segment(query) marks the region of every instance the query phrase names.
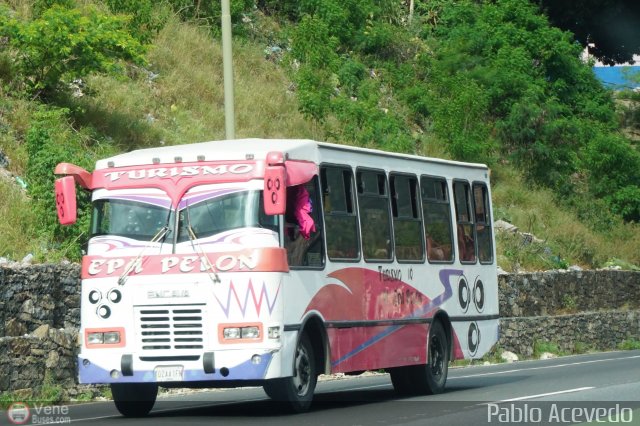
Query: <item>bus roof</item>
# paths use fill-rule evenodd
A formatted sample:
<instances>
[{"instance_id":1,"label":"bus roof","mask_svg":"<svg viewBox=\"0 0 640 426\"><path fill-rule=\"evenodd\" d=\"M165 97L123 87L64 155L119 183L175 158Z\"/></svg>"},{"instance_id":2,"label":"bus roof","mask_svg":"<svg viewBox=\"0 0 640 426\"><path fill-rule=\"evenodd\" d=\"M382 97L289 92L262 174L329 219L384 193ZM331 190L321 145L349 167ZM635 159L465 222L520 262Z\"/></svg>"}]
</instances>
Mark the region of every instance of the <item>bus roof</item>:
<instances>
[{"instance_id":1,"label":"bus roof","mask_svg":"<svg viewBox=\"0 0 640 426\"><path fill-rule=\"evenodd\" d=\"M166 146L136 150L100 160L96 164L96 169L115 168L141 165L162 164L173 164L177 162L220 161L248 160L252 154L254 160L264 160L268 152L275 151L281 152L293 160L304 160L319 163L322 159L322 151L342 151L346 153L361 154L372 154L383 157L458 166L468 168L487 169L487 165L475 163L468 163L385 151L302 139L265 139L252 138L248 139L222 140L190 144Z\"/></svg>"}]
</instances>

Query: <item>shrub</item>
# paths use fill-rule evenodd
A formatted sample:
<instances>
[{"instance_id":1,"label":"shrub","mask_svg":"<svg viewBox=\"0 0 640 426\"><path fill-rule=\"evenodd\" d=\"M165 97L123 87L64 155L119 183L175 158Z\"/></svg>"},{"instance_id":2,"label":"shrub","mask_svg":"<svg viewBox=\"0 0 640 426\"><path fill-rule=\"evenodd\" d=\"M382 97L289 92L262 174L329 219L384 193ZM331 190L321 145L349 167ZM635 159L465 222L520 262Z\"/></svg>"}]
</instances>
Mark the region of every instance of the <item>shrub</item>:
<instances>
[{"instance_id":1,"label":"shrub","mask_svg":"<svg viewBox=\"0 0 640 426\"><path fill-rule=\"evenodd\" d=\"M85 11L56 4L31 21L21 21L5 8L0 8L0 36L7 37L9 46L14 49L18 68L26 85L33 94L48 98L58 90L66 90L66 84L74 80L95 72L115 72L121 69L118 60L129 60L139 63L144 63L143 54L144 50L140 42L127 33L124 28L126 24L124 18L103 13L92 7L87 7Z\"/></svg>"},{"instance_id":2,"label":"shrub","mask_svg":"<svg viewBox=\"0 0 640 426\"><path fill-rule=\"evenodd\" d=\"M52 250L56 253L48 256L47 260L60 256L76 260L80 258L80 240L86 233L89 227L90 205L90 198L88 192L78 191L78 202L79 220L75 225L62 227L58 224L55 207L54 186L55 176L53 172L57 164L61 162L71 162L89 169L92 165L92 156L80 136L72 131L67 118L68 111L63 109L47 107L42 107L34 116L26 137L27 148L29 156L26 172L26 177L28 193L32 198L35 212L40 219L40 233L47 246L42 248L43 253Z\"/></svg>"}]
</instances>

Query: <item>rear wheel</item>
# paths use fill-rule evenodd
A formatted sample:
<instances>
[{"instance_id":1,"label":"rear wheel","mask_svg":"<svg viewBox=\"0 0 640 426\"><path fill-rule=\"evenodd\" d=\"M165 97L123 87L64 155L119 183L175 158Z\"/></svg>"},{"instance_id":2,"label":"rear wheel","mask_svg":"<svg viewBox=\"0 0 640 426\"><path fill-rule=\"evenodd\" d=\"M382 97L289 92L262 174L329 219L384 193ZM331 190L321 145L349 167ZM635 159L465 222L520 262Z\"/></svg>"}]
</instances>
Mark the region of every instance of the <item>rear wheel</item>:
<instances>
[{"instance_id":1,"label":"rear wheel","mask_svg":"<svg viewBox=\"0 0 640 426\"><path fill-rule=\"evenodd\" d=\"M147 415L153 407L157 396L158 386L154 383L113 383L111 386L112 397L118 411L125 417L142 417Z\"/></svg>"},{"instance_id":2,"label":"rear wheel","mask_svg":"<svg viewBox=\"0 0 640 426\"><path fill-rule=\"evenodd\" d=\"M299 341L295 351L294 368L294 375L290 377L268 380L263 387L268 396L274 400L285 403L288 409L295 412L304 412L310 407L313 397L317 381L317 368L312 346L307 335L303 335Z\"/></svg>"},{"instance_id":3,"label":"rear wheel","mask_svg":"<svg viewBox=\"0 0 640 426\"><path fill-rule=\"evenodd\" d=\"M391 369L389 371L394 388L398 393L407 395L422 394L437 394L443 392L446 382L448 372L449 354L448 340L442 324L438 321L432 324L429 332L428 353L427 365L420 365L400 367Z\"/></svg>"}]
</instances>

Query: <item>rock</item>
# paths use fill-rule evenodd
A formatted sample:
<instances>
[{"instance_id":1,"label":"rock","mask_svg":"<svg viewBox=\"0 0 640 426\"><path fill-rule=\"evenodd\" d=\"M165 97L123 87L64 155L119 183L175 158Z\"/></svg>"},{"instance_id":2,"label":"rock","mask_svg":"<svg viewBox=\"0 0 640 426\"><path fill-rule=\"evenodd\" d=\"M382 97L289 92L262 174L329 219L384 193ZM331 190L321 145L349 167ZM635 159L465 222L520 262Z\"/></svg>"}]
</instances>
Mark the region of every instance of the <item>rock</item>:
<instances>
[{"instance_id":1,"label":"rock","mask_svg":"<svg viewBox=\"0 0 640 426\"><path fill-rule=\"evenodd\" d=\"M27 329L26 325L17 319L13 318L6 322L5 327L5 335L8 336L15 336L13 337L21 336L27 333Z\"/></svg>"},{"instance_id":2,"label":"rock","mask_svg":"<svg viewBox=\"0 0 640 426\"><path fill-rule=\"evenodd\" d=\"M517 355L512 352L508 351L504 351L501 355L501 358L508 363L517 362L519 359Z\"/></svg>"},{"instance_id":3,"label":"rock","mask_svg":"<svg viewBox=\"0 0 640 426\"><path fill-rule=\"evenodd\" d=\"M9 343L10 349L10 353L15 356L25 356L29 355L31 346L29 341L26 338L13 338Z\"/></svg>"},{"instance_id":4,"label":"rock","mask_svg":"<svg viewBox=\"0 0 640 426\"><path fill-rule=\"evenodd\" d=\"M49 325L45 324L43 324L31 333L34 337L43 338L47 338L49 334L49 329L50 329Z\"/></svg>"},{"instance_id":5,"label":"rock","mask_svg":"<svg viewBox=\"0 0 640 426\"><path fill-rule=\"evenodd\" d=\"M21 312L33 315L35 313L34 302L30 299L26 299L28 300L25 300L21 307Z\"/></svg>"},{"instance_id":6,"label":"rock","mask_svg":"<svg viewBox=\"0 0 640 426\"><path fill-rule=\"evenodd\" d=\"M67 332L61 329L61 330L51 328L49 334L52 341L63 348L68 349L72 349L74 346L74 333Z\"/></svg>"},{"instance_id":7,"label":"rock","mask_svg":"<svg viewBox=\"0 0 640 426\"><path fill-rule=\"evenodd\" d=\"M508 222L502 220L494 221L494 225L495 229L503 231L515 233L518 231L518 227Z\"/></svg>"},{"instance_id":8,"label":"rock","mask_svg":"<svg viewBox=\"0 0 640 426\"><path fill-rule=\"evenodd\" d=\"M9 158L8 157L5 153L0 150L0 168L6 168L9 166L10 162Z\"/></svg>"},{"instance_id":9,"label":"rock","mask_svg":"<svg viewBox=\"0 0 640 426\"><path fill-rule=\"evenodd\" d=\"M50 351L46 361L46 368L48 369L52 369L57 367L60 361L60 357L57 351Z\"/></svg>"},{"instance_id":10,"label":"rock","mask_svg":"<svg viewBox=\"0 0 640 426\"><path fill-rule=\"evenodd\" d=\"M541 354L539 359L541 360L552 359L557 358L557 355L552 353L546 352L545 352Z\"/></svg>"}]
</instances>

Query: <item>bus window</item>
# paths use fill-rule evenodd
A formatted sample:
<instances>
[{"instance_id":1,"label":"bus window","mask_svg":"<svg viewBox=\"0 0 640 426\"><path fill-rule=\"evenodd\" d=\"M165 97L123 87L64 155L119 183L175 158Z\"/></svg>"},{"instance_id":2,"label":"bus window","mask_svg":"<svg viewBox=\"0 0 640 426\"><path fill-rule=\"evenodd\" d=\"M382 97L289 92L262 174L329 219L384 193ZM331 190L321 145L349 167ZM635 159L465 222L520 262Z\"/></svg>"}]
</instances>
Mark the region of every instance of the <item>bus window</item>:
<instances>
[{"instance_id":1,"label":"bus window","mask_svg":"<svg viewBox=\"0 0 640 426\"><path fill-rule=\"evenodd\" d=\"M453 245L450 203L448 194L447 181L443 178L423 176L421 180L422 208L423 208L424 226L427 244L427 257L430 262L451 262L453 259Z\"/></svg>"},{"instance_id":2,"label":"bus window","mask_svg":"<svg viewBox=\"0 0 640 426\"><path fill-rule=\"evenodd\" d=\"M354 195L353 176L350 168L343 166L322 166L321 171L321 182L328 258L332 260L351 260L360 258L357 218L354 206Z\"/></svg>"},{"instance_id":3,"label":"bus window","mask_svg":"<svg viewBox=\"0 0 640 426\"><path fill-rule=\"evenodd\" d=\"M417 178L414 176L390 174L392 211L393 215L394 235L396 257L398 261L420 261L424 259L424 250L422 226L420 213L418 207Z\"/></svg>"},{"instance_id":4,"label":"bus window","mask_svg":"<svg viewBox=\"0 0 640 426\"><path fill-rule=\"evenodd\" d=\"M456 211L457 233L458 250L459 256L461 262L476 262L475 245L475 231L471 206L470 187L468 183L463 181L455 181L453 186Z\"/></svg>"},{"instance_id":5,"label":"bus window","mask_svg":"<svg viewBox=\"0 0 640 426\"><path fill-rule=\"evenodd\" d=\"M389 207L389 197L387 189L385 173L381 171L363 170L357 170L358 205L362 234L363 255L366 261L392 261L391 230Z\"/></svg>"},{"instance_id":6,"label":"bus window","mask_svg":"<svg viewBox=\"0 0 640 426\"><path fill-rule=\"evenodd\" d=\"M473 193L475 216L476 231L478 250L478 258L481 263L491 263L493 260L492 235L491 226L491 220L489 212L489 202L488 191L486 185L481 183L473 183Z\"/></svg>"},{"instance_id":7,"label":"bus window","mask_svg":"<svg viewBox=\"0 0 640 426\"><path fill-rule=\"evenodd\" d=\"M305 184L287 188L287 206L285 216L285 227L284 244L287 251L289 267L322 267L324 263L324 257L320 215L318 191L318 178L313 179Z\"/></svg>"}]
</instances>

